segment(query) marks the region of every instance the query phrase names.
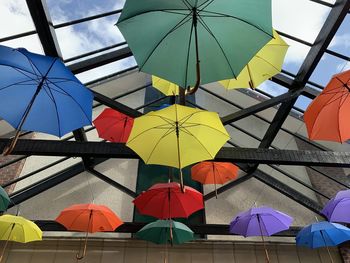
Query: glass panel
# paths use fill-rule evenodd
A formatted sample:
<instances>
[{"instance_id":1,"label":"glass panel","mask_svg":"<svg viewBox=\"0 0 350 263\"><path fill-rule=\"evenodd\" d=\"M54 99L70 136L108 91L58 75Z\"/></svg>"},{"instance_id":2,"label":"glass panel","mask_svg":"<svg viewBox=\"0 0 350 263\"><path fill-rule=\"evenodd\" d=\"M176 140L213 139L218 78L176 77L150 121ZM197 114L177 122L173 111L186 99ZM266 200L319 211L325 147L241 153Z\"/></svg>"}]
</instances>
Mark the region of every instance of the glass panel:
<instances>
[{"instance_id":1,"label":"glass panel","mask_svg":"<svg viewBox=\"0 0 350 263\"><path fill-rule=\"evenodd\" d=\"M296 37L312 43L316 38L327 16L330 11L330 8L316 3L308 0L273 0L273 16L274 28L283 32L287 33Z\"/></svg>"},{"instance_id":2,"label":"glass panel","mask_svg":"<svg viewBox=\"0 0 350 263\"><path fill-rule=\"evenodd\" d=\"M119 9L123 7L125 0L117 0L119 1L111 0L69 0L67 1L47 0L48 5L53 24L57 24L83 18L89 16L91 16Z\"/></svg>"},{"instance_id":3,"label":"glass panel","mask_svg":"<svg viewBox=\"0 0 350 263\"><path fill-rule=\"evenodd\" d=\"M124 41L124 39L116 26L114 25L117 20L119 16L111 16L86 22L72 26L64 27L56 30L57 37L62 53L64 59L65 59L108 46L119 43Z\"/></svg>"},{"instance_id":4,"label":"glass panel","mask_svg":"<svg viewBox=\"0 0 350 263\"><path fill-rule=\"evenodd\" d=\"M290 47L289 48L287 52L285 60L283 65L283 69L291 73L296 74L298 71L304 60L310 49L310 47L295 41L289 39L285 37L284 38L284 39Z\"/></svg>"},{"instance_id":5,"label":"glass panel","mask_svg":"<svg viewBox=\"0 0 350 263\"><path fill-rule=\"evenodd\" d=\"M300 96L299 96L295 104L295 108L296 107L304 111L305 111L308 106L312 101L311 99L302 95Z\"/></svg>"},{"instance_id":6,"label":"glass panel","mask_svg":"<svg viewBox=\"0 0 350 263\"><path fill-rule=\"evenodd\" d=\"M25 0L0 0L0 23L1 27L0 34L0 38L14 35L34 30L35 29ZM9 24L10 21L10 26Z\"/></svg>"},{"instance_id":7,"label":"glass panel","mask_svg":"<svg viewBox=\"0 0 350 263\"><path fill-rule=\"evenodd\" d=\"M261 84L258 88L258 90L261 90L271 95L272 96L277 96L282 94L288 92L288 89L278 84L268 80Z\"/></svg>"},{"instance_id":8,"label":"glass panel","mask_svg":"<svg viewBox=\"0 0 350 263\"><path fill-rule=\"evenodd\" d=\"M42 46L37 34L33 35L32 35L25 37L19 38L4 42L1 43L1 45L9 46L10 47L14 48L18 48L22 47L27 49L28 51L40 54L44 54Z\"/></svg>"},{"instance_id":9,"label":"glass panel","mask_svg":"<svg viewBox=\"0 0 350 263\"><path fill-rule=\"evenodd\" d=\"M350 56L350 15L347 15L342 24L338 30L332 41L329 46L329 49L337 52L344 55L349 56Z\"/></svg>"}]
</instances>

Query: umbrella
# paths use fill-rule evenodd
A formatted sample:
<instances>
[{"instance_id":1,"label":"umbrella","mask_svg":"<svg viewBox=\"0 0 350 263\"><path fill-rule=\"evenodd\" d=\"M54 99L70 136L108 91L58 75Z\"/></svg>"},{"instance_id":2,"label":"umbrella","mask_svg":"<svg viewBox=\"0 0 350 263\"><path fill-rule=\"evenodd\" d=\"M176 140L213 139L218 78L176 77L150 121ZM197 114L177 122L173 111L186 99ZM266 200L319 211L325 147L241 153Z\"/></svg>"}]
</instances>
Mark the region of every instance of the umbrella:
<instances>
[{"instance_id":1,"label":"umbrella","mask_svg":"<svg viewBox=\"0 0 350 263\"><path fill-rule=\"evenodd\" d=\"M350 124L349 120L350 108L350 70L349 70L339 74L334 75L322 92L313 100L304 113L304 119L307 129L309 139L314 140L322 140L339 142L343 142L350 139Z\"/></svg>"},{"instance_id":2,"label":"umbrella","mask_svg":"<svg viewBox=\"0 0 350 263\"><path fill-rule=\"evenodd\" d=\"M84 247L83 253L80 257L77 253L76 258L80 260L86 255L86 251L87 243L88 233L100 232L113 231L123 223L115 213L107 207L103 205L87 204L77 204L64 209L60 214L55 220L59 223L65 226L68 230L73 231L77 231L86 232L85 242Z\"/></svg>"},{"instance_id":3,"label":"umbrella","mask_svg":"<svg viewBox=\"0 0 350 263\"><path fill-rule=\"evenodd\" d=\"M0 211L2 212L6 210L8 206L11 201L6 191L1 187L0 188Z\"/></svg>"},{"instance_id":4,"label":"umbrella","mask_svg":"<svg viewBox=\"0 0 350 263\"><path fill-rule=\"evenodd\" d=\"M128 138L132 128L134 119L124 114L110 108L108 108L103 110L103 111L93 122L98 132L99 137L108 141L114 142L125 143Z\"/></svg>"},{"instance_id":5,"label":"umbrella","mask_svg":"<svg viewBox=\"0 0 350 263\"><path fill-rule=\"evenodd\" d=\"M191 168L191 175L192 179L199 182L203 184L214 184L215 188L216 198L217 196L217 191L216 184L223 184L229 181L237 178L239 168L231 163L219 162L202 162L195 165Z\"/></svg>"},{"instance_id":6,"label":"umbrella","mask_svg":"<svg viewBox=\"0 0 350 263\"><path fill-rule=\"evenodd\" d=\"M328 246L335 246L346 241L350 240L350 229L342 225L336 223L332 223L325 221L322 222L319 222L311 224L305 227L297 234L296 239L296 244L300 246L306 246L310 248L326 247L332 263L333 261Z\"/></svg>"},{"instance_id":7,"label":"umbrella","mask_svg":"<svg viewBox=\"0 0 350 263\"><path fill-rule=\"evenodd\" d=\"M199 192L191 187L185 186L184 188L184 192L181 191L181 186L177 183L173 182L171 183L159 183L154 185L146 191L141 193L133 202L141 214L152 216L161 219L182 218L186 218L195 212L199 210L204 208L203 195Z\"/></svg>"},{"instance_id":8,"label":"umbrella","mask_svg":"<svg viewBox=\"0 0 350 263\"><path fill-rule=\"evenodd\" d=\"M179 86L164 79L154 76L152 76L152 86L167 96L172 96L179 95Z\"/></svg>"},{"instance_id":9,"label":"umbrella","mask_svg":"<svg viewBox=\"0 0 350 263\"><path fill-rule=\"evenodd\" d=\"M0 257L0 262L2 259L9 240L10 241L25 243L34 241L38 241L42 240L42 232L38 226L35 223L20 216L7 215L0 216L0 240L6 240L3 250Z\"/></svg>"},{"instance_id":10,"label":"umbrella","mask_svg":"<svg viewBox=\"0 0 350 263\"><path fill-rule=\"evenodd\" d=\"M270 236L281 231L289 229L290 226L293 220L293 218L286 214L272 208L265 206L260 207L252 208L246 211L239 213L233 220L230 224L230 233L242 235L246 237L251 236L261 236L264 246L266 258L267 262L269 262L269 258L267 250L265 246L265 242L263 236Z\"/></svg>"},{"instance_id":11,"label":"umbrella","mask_svg":"<svg viewBox=\"0 0 350 263\"><path fill-rule=\"evenodd\" d=\"M210 159L214 159L216 154L229 138L228 134L221 122L217 113L202 110L179 105L176 104L164 109L150 112L140 117L135 118L134 125L126 145L132 149L148 164L156 164L174 167L180 169L180 178L182 187L183 183L181 168L197 162Z\"/></svg>"},{"instance_id":12,"label":"umbrella","mask_svg":"<svg viewBox=\"0 0 350 263\"><path fill-rule=\"evenodd\" d=\"M350 207L350 190L344 190L338 192L335 197L328 201L328 202L325 206L321 212L321 213L325 215L329 221L336 222L350 223L350 213L349 215Z\"/></svg>"},{"instance_id":13,"label":"umbrella","mask_svg":"<svg viewBox=\"0 0 350 263\"><path fill-rule=\"evenodd\" d=\"M149 1L127 0L118 21L117 25L127 42L141 70L170 81L184 88L191 86L198 88L200 82L204 84L220 80L236 77L244 67L251 59L272 37L271 0L210 0L155 0Z\"/></svg>"},{"instance_id":14,"label":"umbrella","mask_svg":"<svg viewBox=\"0 0 350 263\"><path fill-rule=\"evenodd\" d=\"M14 49L0 45L0 73L1 77L0 92L0 116L14 127L17 131L12 143L5 154L9 154L13 148L17 140L21 130L41 132L55 135L60 137L71 131L91 124L92 108L93 95L73 74L58 58L50 57L32 53L22 48L18 49Z\"/></svg>"},{"instance_id":15,"label":"umbrella","mask_svg":"<svg viewBox=\"0 0 350 263\"><path fill-rule=\"evenodd\" d=\"M286 43L278 34L276 31L273 31L274 38L267 43L254 57L244 68L237 77L236 79L229 79L218 82L223 85L226 89L245 88L250 88L254 89L266 80L281 72L283 61L289 46Z\"/></svg>"},{"instance_id":16,"label":"umbrella","mask_svg":"<svg viewBox=\"0 0 350 263\"><path fill-rule=\"evenodd\" d=\"M194 239L194 234L192 230L182 223L171 220L158 220L148 224L141 229L136 233L136 237L145 240L158 244L164 244L168 243L177 244L181 244Z\"/></svg>"}]
</instances>

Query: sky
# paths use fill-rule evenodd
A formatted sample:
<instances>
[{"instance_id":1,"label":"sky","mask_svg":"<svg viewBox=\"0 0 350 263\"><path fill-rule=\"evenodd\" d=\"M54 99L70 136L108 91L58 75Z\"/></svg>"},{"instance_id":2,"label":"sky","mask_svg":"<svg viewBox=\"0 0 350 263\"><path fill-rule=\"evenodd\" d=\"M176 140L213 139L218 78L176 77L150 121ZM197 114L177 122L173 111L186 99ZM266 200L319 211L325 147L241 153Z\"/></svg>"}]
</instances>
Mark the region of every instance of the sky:
<instances>
[{"instance_id":1,"label":"sky","mask_svg":"<svg viewBox=\"0 0 350 263\"><path fill-rule=\"evenodd\" d=\"M313 43L323 24L331 8L306 0L272 0L273 22L273 28L309 42ZM108 17L94 20L76 25L55 30L64 59L90 51L124 41L115 24L118 19L118 14ZM46 0L53 23L56 24L122 8L125 0ZM0 38L34 29L25 0L0 0L0 25L8 25L1 28ZM350 68L350 63L326 54L322 59L311 78L311 80L322 85L326 85L332 75ZM283 68L295 74L298 70L310 48L285 38L286 42L290 45ZM137 64L132 57L78 75L79 79L84 82L112 73ZM350 14L346 19L337 33L329 48L350 57ZM1 43L13 47L24 47L33 52L43 53L40 43L36 35L15 40ZM273 95L282 94L286 90L270 81L262 84L259 88ZM303 109L309 100L301 99L299 103ZM334 3L335 0L327 0L327 2Z\"/></svg>"}]
</instances>

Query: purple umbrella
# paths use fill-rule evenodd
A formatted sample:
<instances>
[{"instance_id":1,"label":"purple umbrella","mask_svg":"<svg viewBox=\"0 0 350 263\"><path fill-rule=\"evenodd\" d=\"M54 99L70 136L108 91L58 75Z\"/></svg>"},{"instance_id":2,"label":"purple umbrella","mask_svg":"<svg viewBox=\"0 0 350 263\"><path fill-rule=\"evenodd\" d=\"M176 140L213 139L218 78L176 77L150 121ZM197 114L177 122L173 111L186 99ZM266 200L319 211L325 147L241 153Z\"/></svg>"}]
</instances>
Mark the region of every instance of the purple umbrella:
<instances>
[{"instance_id":1,"label":"purple umbrella","mask_svg":"<svg viewBox=\"0 0 350 263\"><path fill-rule=\"evenodd\" d=\"M350 190L344 190L338 192L335 197L328 201L328 202L325 206L321 212L323 214L327 217L329 221L333 222L337 222L350 223L350 213L347 212L350 210Z\"/></svg>"},{"instance_id":2,"label":"purple umbrella","mask_svg":"<svg viewBox=\"0 0 350 263\"><path fill-rule=\"evenodd\" d=\"M270 236L278 232L289 229L290 226L293 220L293 218L286 214L266 206L252 208L247 211L242 212L237 215L230 224L230 233L242 235L246 237L251 236L261 236L263 243L265 251L266 257L267 262L269 262L269 258L267 250L265 244L263 236Z\"/></svg>"}]
</instances>

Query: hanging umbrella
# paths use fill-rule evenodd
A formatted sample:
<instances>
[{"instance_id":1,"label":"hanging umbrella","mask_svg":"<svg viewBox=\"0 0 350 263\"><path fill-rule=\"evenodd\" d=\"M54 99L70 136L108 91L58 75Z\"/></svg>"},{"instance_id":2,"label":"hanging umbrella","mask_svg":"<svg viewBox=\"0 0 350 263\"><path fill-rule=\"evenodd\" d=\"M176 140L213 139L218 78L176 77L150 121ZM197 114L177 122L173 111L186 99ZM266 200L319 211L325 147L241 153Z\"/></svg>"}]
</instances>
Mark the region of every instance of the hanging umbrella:
<instances>
[{"instance_id":1,"label":"hanging umbrella","mask_svg":"<svg viewBox=\"0 0 350 263\"><path fill-rule=\"evenodd\" d=\"M12 143L5 154L9 154L13 148L17 140L21 130L41 132L58 136L60 137L74 130L91 124L92 108L93 95L64 65L58 58L50 57L31 53L22 48L18 49L14 49L0 45L0 73L1 77L0 90L0 116L14 127L17 131Z\"/></svg>"},{"instance_id":2,"label":"hanging umbrella","mask_svg":"<svg viewBox=\"0 0 350 263\"><path fill-rule=\"evenodd\" d=\"M305 246L311 248L326 247L330 258L332 263L333 261L328 246L335 246L346 241L350 240L350 229L342 225L336 223L332 223L325 221L322 222L319 222L311 224L305 227L297 234L296 239L296 244L300 246Z\"/></svg>"},{"instance_id":3,"label":"hanging umbrella","mask_svg":"<svg viewBox=\"0 0 350 263\"><path fill-rule=\"evenodd\" d=\"M115 213L107 207L103 205L87 204L76 204L62 210L60 214L55 220L67 228L67 230L73 231L77 231L86 232L83 254L80 257L78 253L75 257L79 260L82 259L86 255L87 241L88 237L88 233L103 232L113 231L123 223Z\"/></svg>"},{"instance_id":4,"label":"hanging umbrella","mask_svg":"<svg viewBox=\"0 0 350 263\"><path fill-rule=\"evenodd\" d=\"M350 70L349 70L339 74L334 75L322 92L313 100L304 113L304 119L307 129L309 140L322 140L339 142L343 142L350 139L350 124L349 120L350 108Z\"/></svg>"},{"instance_id":5,"label":"hanging umbrella","mask_svg":"<svg viewBox=\"0 0 350 263\"><path fill-rule=\"evenodd\" d=\"M181 244L190 241L194 239L194 234L192 230L182 223L171 220L158 220L148 224L136 233L136 237L145 240L158 244L164 244L168 243L177 244Z\"/></svg>"},{"instance_id":6,"label":"hanging umbrella","mask_svg":"<svg viewBox=\"0 0 350 263\"><path fill-rule=\"evenodd\" d=\"M122 143L126 142L130 134L133 125L134 119L124 114L110 108L108 108L103 110L103 111L93 122L98 132L99 137L108 141Z\"/></svg>"},{"instance_id":7,"label":"hanging umbrella","mask_svg":"<svg viewBox=\"0 0 350 263\"><path fill-rule=\"evenodd\" d=\"M152 76L152 86L167 96L172 96L179 95L179 86L164 79L154 76Z\"/></svg>"},{"instance_id":8,"label":"hanging umbrella","mask_svg":"<svg viewBox=\"0 0 350 263\"><path fill-rule=\"evenodd\" d=\"M181 191L181 186L177 183L173 182L171 183L160 183L154 185L146 191L141 193L133 202L141 214L155 217L159 219L186 218L195 212L204 208L203 195L199 192L191 187L185 186L184 188L184 192Z\"/></svg>"},{"instance_id":9,"label":"hanging umbrella","mask_svg":"<svg viewBox=\"0 0 350 263\"><path fill-rule=\"evenodd\" d=\"M6 211L8 206L11 201L6 191L1 187L0 188L0 212Z\"/></svg>"},{"instance_id":10,"label":"hanging umbrella","mask_svg":"<svg viewBox=\"0 0 350 263\"><path fill-rule=\"evenodd\" d=\"M281 231L289 229L290 226L293 220L293 218L286 214L272 208L265 206L260 207L252 208L246 211L239 213L233 220L230 224L230 233L237 234L241 235L245 237L254 236L261 236L265 250L265 254L267 262L269 262L268 252L265 245L264 236L270 236Z\"/></svg>"},{"instance_id":11,"label":"hanging umbrella","mask_svg":"<svg viewBox=\"0 0 350 263\"><path fill-rule=\"evenodd\" d=\"M267 43L249 62L243 69L237 77L236 79L229 79L218 82L223 85L226 89L245 88L250 88L254 89L266 80L281 72L284 59L289 46L287 44L278 34L276 31L273 31L274 38Z\"/></svg>"},{"instance_id":12,"label":"hanging umbrella","mask_svg":"<svg viewBox=\"0 0 350 263\"><path fill-rule=\"evenodd\" d=\"M326 216L329 221L333 222L337 222L350 223L350 213L349 215L350 207L350 190L346 190L342 191L339 191L336 195L335 197L328 201L328 202L325 206L321 212L322 214Z\"/></svg>"},{"instance_id":13,"label":"hanging umbrella","mask_svg":"<svg viewBox=\"0 0 350 263\"><path fill-rule=\"evenodd\" d=\"M214 184L215 188L216 198L217 196L217 191L216 184L224 184L229 181L236 179L238 175L239 168L231 163L219 162L210 162L202 162L195 165L191 168L191 175L192 179L199 182L203 184Z\"/></svg>"},{"instance_id":14,"label":"hanging umbrella","mask_svg":"<svg viewBox=\"0 0 350 263\"><path fill-rule=\"evenodd\" d=\"M203 160L214 159L216 154L229 138L228 134L221 122L217 113L202 110L179 105L176 104L158 111L153 111L135 119L132 130L126 145L132 149L148 164L156 164L174 167L180 169L180 181L182 187L183 181L181 169L189 165Z\"/></svg>"},{"instance_id":15,"label":"hanging umbrella","mask_svg":"<svg viewBox=\"0 0 350 263\"><path fill-rule=\"evenodd\" d=\"M20 216L7 215L0 216L0 240L6 240L5 244L2 251L0 258L0 263L2 259L6 248L9 241L19 242L21 243L25 243L42 240L42 232L38 226L35 223Z\"/></svg>"},{"instance_id":16,"label":"hanging umbrella","mask_svg":"<svg viewBox=\"0 0 350 263\"><path fill-rule=\"evenodd\" d=\"M119 29L128 43L141 70L168 80L182 87L194 86L198 88L200 82L204 84L220 80L237 77L241 70L251 59L272 37L271 0L213 0L209 1L205 0L159 0L147 1L127 0L117 24Z\"/></svg>"}]
</instances>

